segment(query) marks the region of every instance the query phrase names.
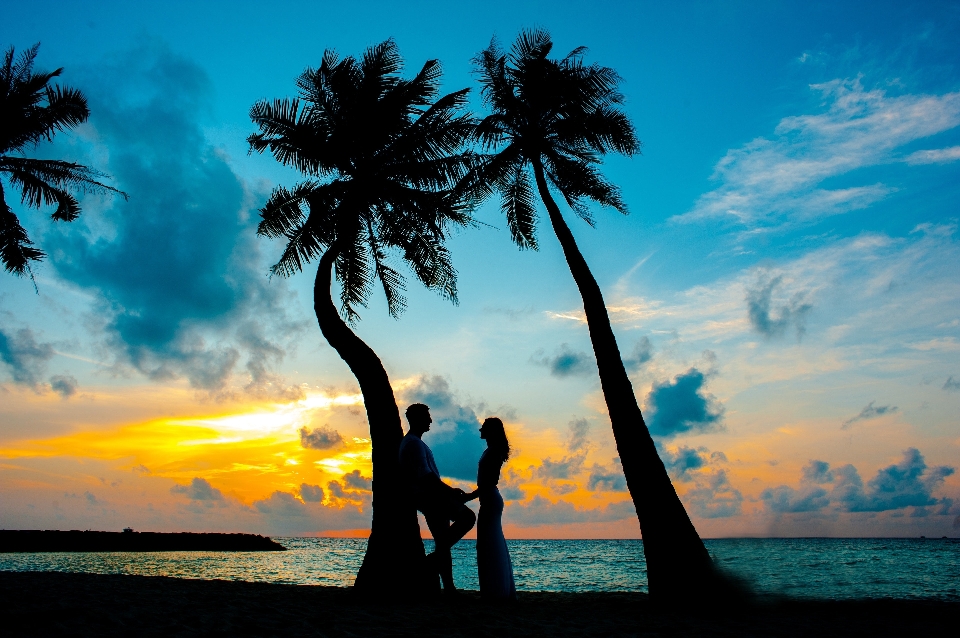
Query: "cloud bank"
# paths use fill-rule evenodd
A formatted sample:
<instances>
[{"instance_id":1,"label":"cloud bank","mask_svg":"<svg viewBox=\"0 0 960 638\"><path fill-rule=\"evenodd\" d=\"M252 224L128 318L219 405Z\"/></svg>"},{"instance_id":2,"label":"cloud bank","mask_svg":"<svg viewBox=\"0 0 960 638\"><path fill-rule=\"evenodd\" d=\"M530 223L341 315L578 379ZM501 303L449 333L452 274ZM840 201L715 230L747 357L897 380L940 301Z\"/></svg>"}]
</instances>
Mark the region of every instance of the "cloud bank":
<instances>
[{"instance_id":1,"label":"cloud bank","mask_svg":"<svg viewBox=\"0 0 960 638\"><path fill-rule=\"evenodd\" d=\"M287 387L268 367L283 361L286 349L265 334L295 334L298 324L287 318L282 302L286 289L281 281L269 281L255 230L253 209L263 196L248 192L221 152L207 142L200 126L211 92L210 81L199 67L156 44L147 43L123 58L103 65L85 85L91 104L94 144L110 158L105 169L114 176L117 186L129 194L129 201L109 200L97 216L92 210L76 224L54 228L46 240L59 277L92 294L117 366L133 368L155 380L186 377L193 388L224 395L239 365L246 359L246 391L259 397L300 398L299 389Z\"/></svg>"},{"instance_id":2,"label":"cloud bank","mask_svg":"<svg viewBox=\"0 0 960 638\"><path fill-rule=\"evenodd\" d=\"M776 514L819 512L829 510L847 512L883 512L911 507L915 509L915 515L926 515L928 507L940 506L939 513L946 514L952 503L951 499L934 497L933 492L942 486L945 478L955 473L955 468L948 466L928 467L922 454L915 448L908 448L899 462L882 469L865 485L856 468L850 463L831 470L828 463L815 459L802 469L800 488L783 485L766 489L759 495L767 510Z\"/></svg>"}]
</instances>

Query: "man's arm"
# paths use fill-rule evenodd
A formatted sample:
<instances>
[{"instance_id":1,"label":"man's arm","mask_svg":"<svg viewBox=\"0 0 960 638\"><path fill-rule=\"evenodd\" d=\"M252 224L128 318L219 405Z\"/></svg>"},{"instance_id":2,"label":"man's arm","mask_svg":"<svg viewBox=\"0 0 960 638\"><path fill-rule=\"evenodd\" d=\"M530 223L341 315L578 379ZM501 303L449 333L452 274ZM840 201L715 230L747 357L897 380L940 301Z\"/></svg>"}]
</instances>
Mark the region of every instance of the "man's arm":
<instances>
[{"instance_id":1,"label":"man's arm","mask_svg":"<svg viewBox=\"0 0 960 638\"><path fill-rule=\"evenodd\" d=\"M452 500L456 500L464 503L467 495L462 489L453 487L443 482L440 477L432 473L422 475L419 479L419 488L421 493L441 495Z\"/></svg>"}]
</instances>

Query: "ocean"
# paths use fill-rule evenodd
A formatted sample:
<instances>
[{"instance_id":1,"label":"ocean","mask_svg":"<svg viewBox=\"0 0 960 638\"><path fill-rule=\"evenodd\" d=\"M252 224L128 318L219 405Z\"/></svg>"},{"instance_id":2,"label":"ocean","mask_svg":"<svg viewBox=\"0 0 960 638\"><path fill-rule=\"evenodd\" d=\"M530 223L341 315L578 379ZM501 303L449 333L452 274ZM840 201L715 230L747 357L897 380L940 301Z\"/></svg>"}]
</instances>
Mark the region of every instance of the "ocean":
<instances>
[{"instance_id":1,"label":"ocean","mask_svg":"<svg viewBox=\"0 0 960 638\"><path fill-rule=\"evenodd\" d=\"M960 600L960 539L751 539L706 539L705 544L719 566L746 581L757 593L823 599L879 598ZM290 550L285 552L140 552L92 553L22 553L0 554L0 571L49 571L172 576L197 579L218 579L340 586L350 586L363 557L366 539L288 538L274 538ZM518 591L646 591L648 587L641 540L509 540ZM464 540L454 548L455 581L460 588L477 589L475 542ZM433 542L426 541L428 552Z\"/></svg>"}]
</instances>

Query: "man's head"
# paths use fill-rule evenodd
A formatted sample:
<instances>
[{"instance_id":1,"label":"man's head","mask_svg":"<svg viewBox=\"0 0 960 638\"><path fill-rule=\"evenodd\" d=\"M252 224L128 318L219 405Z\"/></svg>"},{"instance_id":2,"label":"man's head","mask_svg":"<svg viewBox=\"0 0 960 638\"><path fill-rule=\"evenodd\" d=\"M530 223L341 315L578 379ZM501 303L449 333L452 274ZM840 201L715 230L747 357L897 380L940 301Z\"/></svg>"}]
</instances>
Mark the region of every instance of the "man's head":
<instances>
[{"instance_id":1,"label":"man's head","mask_svg":"<svg viewBox=\"0 0 960 638\"><path fill-rule=\"evenodd\" d=\"M427 405L420 403L416 403L409 406L406 411L406 417L410 426L410 431L415 433L421 435L425 432L429 431L432 418Z\"/></svg>"}]
</instances>

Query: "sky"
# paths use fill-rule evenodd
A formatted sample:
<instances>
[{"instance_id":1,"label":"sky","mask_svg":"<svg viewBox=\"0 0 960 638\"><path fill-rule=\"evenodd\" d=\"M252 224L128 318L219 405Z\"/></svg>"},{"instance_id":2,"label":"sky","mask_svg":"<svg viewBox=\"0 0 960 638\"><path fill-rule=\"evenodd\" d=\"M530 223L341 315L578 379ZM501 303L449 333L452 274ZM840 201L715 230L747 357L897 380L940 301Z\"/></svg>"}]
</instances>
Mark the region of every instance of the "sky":
<instances>
[{"instance_id":1,"label":"sky","mask_svg":"<svg viewBox=\"0 0 960 638\"><path fill-rule=\"evenodd\" d=\"M549 29L558 55L587 45L587 61L613 67L621 75L625 106L643 144L640 156L607 158L602 169L622 190L630 215L597 209L595 229L564 212L603 292L636 395L681 499L702 536L960 536L960 49L960 3L956 2L553 2L154 2L1 2L0 44L20 51L40 41L37 69L64 68L61 83L82 89L92 109L88 123L28 152L31 156L79 161L104 172L130 198L85 195L79 221L55 224L47 211L25 210L6 182L6 198L47 258L31 280L0 275L0 528L87 529L364 536L370 524L370 441L358 384L320 333L311 309L314 266L288 280L268 275L283 246L256 236L257 211L275 187L300 178L267 155L248 155L249 109L256 101L296 95L295 78L330 49L353 56L393 37L412 76L428 58L442 60L444 92L471 87L471 110L484 113L470 59L495 37L506 46L526 27ZM448 482L472 490L480 452L479 422L489 415L503 418L515 452L501 475L505 532L511 538L636 538L641 534L619 464L577 289L548 225L539 227L539 251L519 251L511 242L496 199L474 212L479 225L457 233L448 243L460 278L458 306L408 281L408 310L398 319L389 318L382 295L372 297L355 330L382 358L402 408L418 400L431 406L436 423L426 437Z\"/></svg>"}]
</instances>

